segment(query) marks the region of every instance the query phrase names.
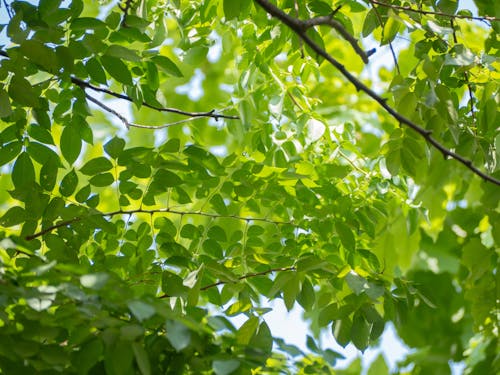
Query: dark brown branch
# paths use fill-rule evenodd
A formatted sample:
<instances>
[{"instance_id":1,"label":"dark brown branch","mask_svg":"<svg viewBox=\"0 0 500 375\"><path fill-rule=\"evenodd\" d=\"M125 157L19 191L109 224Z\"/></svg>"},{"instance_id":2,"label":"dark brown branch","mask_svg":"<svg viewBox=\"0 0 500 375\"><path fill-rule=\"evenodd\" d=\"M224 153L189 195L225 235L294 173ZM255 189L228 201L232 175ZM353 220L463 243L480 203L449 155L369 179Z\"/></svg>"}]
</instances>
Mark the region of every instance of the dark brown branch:
<instances>
[{"instance_id":1,"label":"dark brown branch","mask_svg":"<svg viewBox=\"0 0 500 375\"><path fill-rule=\"evenodd\" d=\"M226 284L232 283L236 283L243 280L254 277L263 276L276 272L281 272L294 271L297 269L293 266L288 267L275 268L260 272L246 274L237 278L237 281L231 281L221 280L207 285L200 288L200 291L204 291L211 288ZM171 296L167 294L164 294L159 297L161 299L166 298L170 298Z\"/></svg>"},{"instance_id":2,"label":"dark brown branch","mask_svg":"<svg viewBox=\"0 0 500 375\"><path fill-rule=\"evenodd\" d=\"M139 208L132 210L123 210L121 209L116 211L105 213L97 213L88 216L92 216L95 215L112 217L118 215L130 215L142 213L146 214L169 213L179 215L194 215L212 218L225 218L246 221L256 221L279 225L294 224L290 221L276 221L266 218L245 217L237 215L223 215L197 211L181 211L169 208L155 209L148 210L148 209ZM25 239L29 241L49 233L58 228L70 225L81 220L85 219L85 217L75 217L75 218L61 222L46 228L41 231L25 237Z\"/></svg>"},{"instance_id":3,"label":"dark brown branch","mask_svg":"<svg viewBox=\"0 0 500 375\"><path fill-rule=\"evenodd\" d=\"M365 64L368 63L368 56L366 52L360 48L357 39L353 38L355 37L349 33L340 22L333 18L333 14L328 16L321 16L306 20L302 21L303 24L306 29L309 28L320 25L325 25L329 26L337 31L346 41L350 43L355 52L360 56Z\"/></svg>"},{"instance_id":4,"label":"dark brown branch","mask_svg":"<svg viewBox=\"0 0 500 375\"><path fill-rule=\"evenodd\" d=\"M496 22L500 21L500 18L495 17L491 16L473 16L461 14L451 14L435 11L428 11L420 9L416 9L408 6L403 6L392 4L387 3L376 0L369 0L373 3L381 6L388 7L394 9L427 15L433 15L445 17L455 19L453 18L474 20L481 21L485 21Z\"/></svg>"},{"instance_id":5,"label":"dark brown branch","mask_svg":"<svg viewBox=\"0 0 500 375\"><path fill-rule=\"evenodd\" d=\"M374 3L373 0L369 0L372 5L374 11L377 18L382 29L382 40L384 40L384 23L377 8ZM389 46L396 69L399 75L400 73L401 75L399 66L395 52L393 47L392 42L389 42Z\"/></svg>"},{"instance_id":6,"label":"dark brown branch","mask_svg":"<svg viewBox=\"0 0 500 375\"><path fill-rule=\"evenodd\" d=\"M206 112L192 112L180 110L175 108L161 107L156 106L149 104L145 102L142 102L142 105L148 108L155 110L159 112L165 112L177 114L185 116L194 117L206 117L213 118L216 120L221 119L239 119L239 116L226 115L215 113L217 111L213 110ZM75 77L71 77L71 81L84 89L87 88L97 92L101 92L126 101L133 102L132 98L128 96L123 94L117 93L108 89L95 86L87 82Z\"/></svg>"},{"instance_id":7,"label":"dark brown branch","mask_svg":"<svg viewBox=\"0 0 500 375\"><path fill-rule=\"evenodd\" d=\"M187 122L198 119L202 117L192 117L182 120L177 121L170 123L156 126L150 125L146 125L136 124L129 121L122 115L118 112L109 107L100 101L89 95L85 94L87 99L103 109L117 117L128 129L131 127L156 130L165 128Z\"/></svg>"},{"instance_id":8,"label":"dark brown branch","mask_svg":"<svg viewBox=\"0 0 500 375\"><path fill-rule=\"evenodd\" d=\"M430 144L442 153L445 158L451 157L464 165L474 173L487 181L500 186L500 180L483 172L473 165L471 161L452 151L447 148L431 136L432 132L423 128L399 113L389 105L387 104L387 100L383 98L363 83L351 73L338 61L315 43L306 33L302 26L301 21L296 19L285 13L267 0L255 0L259 5L271 15L275 17L292 29L295 33L301 37L304 41L313 51L326 60L338 70L359 91L364 92L373 99L393 117L400 123L412 129L419 134Z\"/></svg>"}]
</instances>

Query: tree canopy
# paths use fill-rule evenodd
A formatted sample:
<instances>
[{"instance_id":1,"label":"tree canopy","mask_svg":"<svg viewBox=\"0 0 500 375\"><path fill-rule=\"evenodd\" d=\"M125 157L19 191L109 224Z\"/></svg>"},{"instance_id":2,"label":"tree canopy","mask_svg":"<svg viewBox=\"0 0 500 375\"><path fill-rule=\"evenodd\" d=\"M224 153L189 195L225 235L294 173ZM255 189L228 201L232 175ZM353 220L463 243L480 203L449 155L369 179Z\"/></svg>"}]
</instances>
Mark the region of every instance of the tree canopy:
<instances>
[{"instance_id":1,"label":"tree canopy","mask_svg":"<svg viewBox=\"0 0 500 375\"><path fill-rule=\"evenodd\" d=\"M329 332L342 347L352 343L361 351L377 343L388 321L393 323L400 338L412 349L396 373L447 374L451 361L464 363L466 374L500 373L499 341L500 157L500 1L474 0L475 11L461 8L456 0L193 0L108 2L45 0L33 2L3 0L0 27L0 372L5 374L52 373L106 374L352 374L361 372L358 361L342 371L334 367L341 354L321 345L320 332ZM266 321L267 300L282 299L288 310L299 304L310 327L305 351L273 335ZM369 374L389 374L382 358L370 370ZM245 317L242 326L234 325L233 316Z\"/></svg>"}]
</instances>

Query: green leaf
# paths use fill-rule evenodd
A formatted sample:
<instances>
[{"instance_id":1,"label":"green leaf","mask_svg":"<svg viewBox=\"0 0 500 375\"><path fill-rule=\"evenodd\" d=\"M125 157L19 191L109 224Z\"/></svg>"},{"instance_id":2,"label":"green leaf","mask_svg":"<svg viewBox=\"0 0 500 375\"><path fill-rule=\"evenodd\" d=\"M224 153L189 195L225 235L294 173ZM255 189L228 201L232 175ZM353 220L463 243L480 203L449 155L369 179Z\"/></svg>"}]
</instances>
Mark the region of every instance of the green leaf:
<instances>
[{"instance_id":1,"label":"green leaf","mask_svg":"<svg viewBox=\"0 0 500 375\"><path fill-rule=\"evenodd\" d=\"M151 58L151 62L152 61L166 73L175 77L183 77L183 75L179 68L177 66L172 60L165 56L160 55L156 55Z\"/></svg>"},{"instance_id":2,"label":"green leaf","mask_svg":"<svg viewBox=\"0 0 500 375\"><path fill-rule=\"evenodd\" d=\"M87 342L82 344L79 351L76 352L74 362L78 370L79 374L86 374L99 360L103 352L104 348L103 344L101 340L96 338L97 339L92 339Z\"/></svg>"},{"instance_id":3,"label":"green leaf","mask_svg":"<svg viewBox=\"0 0 500 375\"><path fill-rule=\"evenodd\" d=\"M109 186L109 185L113 184L114 180L114 176L110 173L102 173L95 175L89 179L89 183L94 186L101 187Z\"/></svg>"},{"instance_id":4,"label":"green leaf","mask_svg":"<svg viewBox=\"0 0 500 375\"><path fill-rule=\"evenodd\" d=\"M102 65L107 72L115 79L119 82L129 86L133 86L132 76L126 65L119 59L114 57L104 55L100 58Z\"/></svg>"},{"instance_id":5,"label":"green leaf","mask_svg":"<svg viewBox=\"0 0 500 375\"><path fill-rule=\"evenodd\" d=\"M236 339L239 345L248 345L252 338L256 332L259 325L259 319L255 316L251 316L238 330L236 334Z\"/></svg>"},{"instance_id":6,"label":"green leaf","mask_svg":"<svg viewBox=\"0 0 500 375\"><path fill-rule=\"evenodd\" d=\"M127 305L130 310L135 317L141 322L150 318L156 313L156 311L154 307L142 301L138 300L134 300L127 303Z\"/></svg>"},{"instance_id":7,"label":"green leaf","mask_svg":"<svg viewBox=\"0 0 500 375\"><path fill-rule=\"evenodd\" d=\"M335 226L336 231L340 239L342 244L347 250L354 251L356 243L354 235L352 231L345 223L338 221L336 221Z\"/></svg>"},{"instance_id":8,"label":"green leaf","mask_svg":"<svg viewBox=\"0 0 500 375\"><path fill-rule=\"evenodd\" d=\"M142 60L141 59L137 54L135 51L119 45L112 45L110 46L109 46L105 53L105 55L134 62L138 62Z\"/></svg>"},{"instance_id":9,"label":"green leaf","mask_svg":"<svg viewBox=\"0 0 500 375\"><path fill-rule=\"evenodd\" d=\"M133 344L132 342L132 347L137 365L142 375L150 375L151 373L151 367L148 355L146 351L142 345L140 343L134 342Z\"/></svg>"},{"instance_id":10,"label":"green leaf","mask_svg":"<svg viewBox=\"0 0 500 375\"><path fill-rule=\"evenodd\" d=\"M379 25L379 22L377 16L375 8L371 8L368 12L363 23L362 34L365 37L369 36Z\"/></svg>"},{"instance_id":11,"label":"green leaf","mask_svg":"<svg viewBox=\"0 0 500 375\"><path fill-rule=\"evenodd\" d=\"M54 50L35 40L30 39L23 42L20 47L22 53L27 57L34 63L39 65L45 70L53 73L57 72L58 61Z\"/></svg>"},{"instance_id":12,"label":"green leaf","mask_svg":"<svg viewBox=\"0 0 500 375\"><path fill-rule=\"evenodd\" d=\"M57 176L60 163L58 159L54 157L49 157L47 161L42 165L40 172L40 186L44 189L48 191L52 191L53 190L57 180Z\"/></svg>"},{"instance_id":13,"label":"green leaf","mask_svg":"<svg viewBox=\"0 0 500 375\"><path fill-rule=\"evenodd\" d=\"M381 43L381 45L385 45L391 43L399 32L401 25L399 21L397 20L395 15L390 12L390 15L384 26L383 31L383 37Z\"/></svg>"},{"instance_id":14,"label":"green leaf","mask_svg":"<svg viewBox=\"0 0 500 375\"><path fill-rule=\"evenodd\" d=\"M38 95L33 91L33 87L25 78L20 76L16 74L11 80L9 86L8 91L9 95L16 104L16 102L21 105L31 107L37 107L39 103L38 99Z\"/></svg>"},{"instance_id":15,"label":"green leaf","mask_svg":"<svg viewBox=\"0 0 500 375\"><path fill-rule=\"evenodd\" d=\"M15 207L11 207L0 219L0 226L7 227L9 227L17 225L23 223L26 219L27 217L24 209L20 207L16 206Z\"/></svg>"},{"instance_id":16,"label":"green leaf","mask_svg":"<svg viewBox=\"0 0 500 375\"><path fill-rule=\"evenodd\" d=\"M61 135L60 142L60 146L62 154L70 166L75 162L79 155L81 150L82 144L81 138L78 129L74 126L70 125L66 125L63 130Z\"/></svg>"},{"instance_id":17,"label":"green leaf","mask_svg":"<svg viewBox=\"0 0 500 375\"><path fill-rule=\"evenodd\" d=\"M235 359L231 359L227 360L214 360L212 364L212 368L215 374L218 375L228 375L232 373L237 370L240 366L240 361Z\"/></svg>"},{"instance_id":18,"label":"green leaf","mask_svg":"<svg viewBox=\"0 0 500 375\"><path fill-rule=\"evenodd\" d=\"M80 167L80 172L86 175L95 175L99 173L107 171L113 168L113 165L110 160L104 157L97 157L93 159L92 159L85 163L85 164L81 169Z\"/></svg>"},{"instance_id":19,"label":"green leaf","mask_svg":"<svg viewBox=\"0 0 500 375\"><path fill-rule=\"evenodd\" d=\"M225 17L228 21L234 18L238 18L239 16L244 14L248 9L251 3L250 0L223 0L223 8Z\"/></svg>"},{"instance_id":20,"label":"green leaf","mask_svg":"<svg viewBox=\"0 0 500 375\"><path fill-rule=\"evenodd\" d=\"M92 57L85 63L85 67L91 79L99 83L106 84L107 84L107 81L105 72L100 62L94 57Z\"/></svg>"},{"instance_id":21,"label":"green leaf","mask_svg":"<svg viewBox=\"0 0 500 375\"><path fill-rule=\"evenodd\" d=\"M370 327L368 323L361 314L355 314L353 319L351 331L352 342L359 350L364 351L368 347L370 332Z\"/></svg>"},{"instance_id":22,"label":"green leaf","mask_svg":"<svg viewBox=\"0 0 500 375\"><path fill-rule=\"evenodd\" d=\"M111 157L115 159L119 157L125 146L125 141L121 138L120 138L116 136L109 141L104 145L104 149L107 154Z\"/></svg>"},{"instance_id":23,"label":"green leaf","mask_svg":"<svg viewBox=\"0 0 500 375\"><path fill-rule=\"evenodd\" d=\"M156 173L153 180L156 185L160 188L167 188L176 186L182 184L182 181L180 177L176 174L170 171L163 169L159 169Z\"/></svg>"},{"instance_id":24,"label":"green leaf","mask_svg":"<svg viewBox=\"0 0 500 375\"><path fill-rule=\"evenodd\" d=\"M8 94L7 93L3 88L0 88L0 118L6 117L11 115L12 111L11 105Z\"/></svg>"},{"instance_id":25,"label":"green leaf","mask_svg":"<svg viewBox=\"0 0 500 375\"><path fill-rule=\"evenodd\" d=\"M9 162L15 158L21 152L22 148L22 143L18 141L14 141L14 142L9 143L0 147L0 166L7 164Z\"/></svg>"},{"instance_id":26,"label":"green leaf","mask_svg":"<svg viewBox=\"0 0 500 375\"><path fill-rule=\"evenodd\" d=\"M28 129L28 134L33 138L41 143L54 145L54 142L51 134L46 128L33 124L32 123Z\"/></svg>"},{"instance_id":27,"label":"green leaf","mask_svg":"<svg viewBox=\"0 0 500 375\"><path fill-rule=\"evenodd\" d=\"M86 201L90 195L91 193L91 188L90 184L88 184L82 188L76 193L75 198L77 202L82 203Z\"/></svg>"},{"instance_id":28,"label":"green leaf","mask_svg":"<svg viewBox=\"0 0 500 375\"><path fill-rule=\"evenodd\" d=\"M71 30L76 31L80 30L101 29L106 28L106 24L102 21L96 18L86 17L80 17L82 18L77 18L72 21L70 26Z\"/></svg>"},{"instance_id":29,"label":"green leaf","mask_svg":"<svg viewBox=\"0 0 500 375\"><path fill-rule=\"evenodd\" d=\"M191 333L189 329L185 325L180 322L172 320L167 320L166 325L166 336L171 345L175 348L175 350L179 352L189 346L191 342Z\"/></svg>"},{"instance_id":30,"label":"green leaf","mask_svg":"<svg viewBox=\"0 0 500 375\"><path fill-rule=\"evenodd\" d=\"M62 180L59 188L59 192L60 192L62 196L67 197L71 196L74 192L75 191L78 184L78 177L74 169L73 169L69 172L68 172Z\"/></svg>"},{"instance_id":31,"label":"green leaf","mask_svg":"<svg viewBox=\"0 0 500 375\"><path fill-rule=\"evenodd\" d=\"M315 301L315 292L313 287L311 283L308 279L309 278L305 278L302 284L302 287L300 292L297 296L297 302L303 307L305 311L309 311L312 307Z\"/></svg>"},{"instance_id":32,"label":"green leaf","mask_svg":"<svg viewBox=\"0 0 500 375\"><path fill-rule=\"evenodd\" d=\"M223 199L220 194L216 194L210 199L210 203L213 208L214 208L216 212L222 215L227 215L227 208Z\"/></svg>"},{"instance_id":33,"label":"green leaf","mask_svg":"<svg viewBox=\"0 0 500 375\"><path fill-rule=\"evenodd\" d=\"M27 152L22 152L18 157L15 162L13 168L11 177L13 183L16 188L22 188L22 187L30 184L35 181L35 170L32 162L30 157Z\"/></svg>"},{"instance_id":34,"label":"green leaf","mask_svg":"<svg viewBox=\"0 0 500 375\"><path fill-rule=\"evenodd\" d=\"M351 340L351 333L352 323L349 317L342 318L344 319L336 321L332 328L332 332L338 344L345 348Z\"/></svg>"}]
</instances>

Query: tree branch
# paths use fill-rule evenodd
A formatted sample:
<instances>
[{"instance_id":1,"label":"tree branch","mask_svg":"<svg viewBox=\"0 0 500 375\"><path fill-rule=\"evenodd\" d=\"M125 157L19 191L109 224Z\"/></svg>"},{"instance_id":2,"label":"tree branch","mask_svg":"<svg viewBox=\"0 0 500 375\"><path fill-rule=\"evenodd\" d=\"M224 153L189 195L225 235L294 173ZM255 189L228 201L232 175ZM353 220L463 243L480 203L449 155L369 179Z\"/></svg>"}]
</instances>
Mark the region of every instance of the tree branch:
<instances>
[{"instance_id":1,"label":"tree branch","mask_svg":"<svg viewBox=\"0 0 500 375\"><path fill-rule=\"evenodd\" d=\"M145 102L142 102L142 105L148 108L155 110L159 112L165 112L177 114L185 116L194 117L206 117L213 118L217 121L219 119L239 119L239 116L226 115L215 113L217 111L213 110L206 112L194 112L184 111L176 108L160 107L149 104ZM97 92L101 92L126 101L133 102L132 98L128 96L123 94L117 93L108 89L95 86L87 82L75 77L71 77L71 81L84 89L87 88Z\"/></svg>"},{"instance_id":2,"label":"tree branch","mask_svg":"<svg viewBox=\"0 0 500 375\"><path fill-rule=\"evenodd\" d=\"M484 21L496 22L500 21L500 18L491 16L474 16L459 14L451 14L435 11L428 11L420 9L416 9L408 6L403 6L392 4L387 3L376 0L370 0L370 2L378 5L394 9L427 15L433 15L451 18L467 19L471 20Z\"/></svg>"},{"instance_id":3,"label":"tree branch","mask_svg":"<svg viewBox=\"0 0 500 375\"><path fill-rule=\"evenodd\" d=\"M192 117L174 122L162 125L155 126L151 125L145 125L137 124L130 122L123 116L119 113L93 97L85 93L87 99L103 109L108 112L119 118L122 123L129 129L131 127L146 129L151 129L156 130L165 128L187 122L197 119L199 119L202 117Z\"/></svg>"},{"instance_id":4,"label":"tree branch","mask_svg":"<svg viewBox=\"0 0 500 375\"><path fill-rule=\"evenodd\" d=\"M249 217L245 217L237 215L224 215L204 212L196 211L181 211L169 208L152 209L148 210L148 209L139 208L132 210L122 210L122 209L111 212L105 213L100 212L89 214L88 218L95 215L105 217L106 216L110 217L118 215L130 215L142 213L146 214L169 213L179 215L194 215L212 218L223 218L240 220L245 221L252 221L263 222L278 225L293 225L294 223L290 221L276 221L266 218L256 217L258 218ZM25 239L29 241L49 233L58 228L70 225L85 219L85 217L77 217L58 223L48 227L41 231L25 237Z\"/></svg>"},{"instance_id":5,"label":"tree branch","mask_svg":"<svg viewBox=\"0 0 500 375\"><path fill-rule=\"evenodd\" d=\"M357 40L354 36L349 33L340 22L333 18L333 14L328 16L321 16L306 20L302 21L303 24L306 29L319 25L326 25L331 27L337 31L346 41L350 43L355 52L360 56L365 64L369 63L367 53L363 50L360 47Z\"/></svg>"},{"instance_id":6,"label":"tree branch","mask_svg":"<svg viewBox=\"0 0 500 375\"><path fill-rule=\"evenodd\" d=\"M341 63L320 47L306 34L304 29L300 20L295 19L281 10L267 0L253 0L271 15L275 17L288 26L299 36L300 36L304 41L313 51L326 60L332 65L359 91L364 92L373 99L394 118L400 123L409 127L419 134L430 144L442 153L445 158L452 158L458 161L484 180L500 186L500 180L493 177L485 173L473 165L471 161L452 151L447 148L431 136L432 131L425 129L399 113L388 104L387 101L363 83L345 68Z\"/></svg>"},{"instance_id":7,"label":"tree branch","mask_svg":"<svg viewBox=\"0 0 500 375\"><path fill-rule=\"evenodd\" d=\"M277 272L296 271L296 269L293 265L289 267L274 268L265 271L253 273L249 273L239 277L237 280L240 281L250 278L267 275L271 273ZM237 283L237 281L218 280L218 281L207 285L200 288L200 291L204 291L211 288L230 283ZM161 299L166 298L170 298L171 296L167 294L164 294L159 297Z\"/></svg>"}]
</instances>

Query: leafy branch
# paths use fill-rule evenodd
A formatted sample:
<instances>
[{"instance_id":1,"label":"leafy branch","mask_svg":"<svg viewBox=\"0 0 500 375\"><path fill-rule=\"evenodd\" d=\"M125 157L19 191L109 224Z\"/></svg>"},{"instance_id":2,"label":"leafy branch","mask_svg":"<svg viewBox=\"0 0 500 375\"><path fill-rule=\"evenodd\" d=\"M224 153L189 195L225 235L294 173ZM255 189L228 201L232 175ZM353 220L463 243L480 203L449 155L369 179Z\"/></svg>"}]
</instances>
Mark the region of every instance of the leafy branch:
<instances>
[{"instance_id":1,"label":"leafy branch","mask_svg":"<svg viewBox=\"0 0 500 375\"><path fill-rule=\"evenodd\" d=\"M445 17L454 19L458 18L461 19L465 19L481 21L487 21L496 22L500 21L500 18L492 16L475 16L464 14L452 14L436 11L430 11L419 9L414 8L409 6L402 6L383 2L376 0L370 0L371 3L390 8L394 9L399 10L427 15L433 15Z\"/></svg>"},{"instance_id":2,"label":"leafy branch","mask_svg":"<svg viewBox=\"0 0 500 375\"><path fill-rule=\"evenodd\" d=\"M219 114L214 110L209 111L205 112L195 112L185 111L175 108L161 107L150 104L146 102L140 103L145 107L152 109L159 112L165 112L177 114L185 116L194 117L208 117L213 118L217 121L219 119L239 119L239 116ZM87 82L75 77L71 77L71 81L79 86L83 89L87 88L97 92L101 92L126 101L133 102L132 98L126 95L118 93L108 89L95 86Z\"/></svg>"},{"instance_id":3,"label":"leafy branch","mask_svg":"<svg viewBox=\"0 0 500 375\"><path fill-rule=\"evenodd\" d=\"M251 217L247 217L236 215L225 215L205 212L197 211L182 211L169 208L149 209L138 208L133 210L122 210L122 209L107 213L93 212L87 216L89 217L93 216L112 217L118 215L130 215L143 213L152 215L158 213L169 213L183 216L186 215L194 215L212 218L223 218L240 220L248 222L250 221L263 222L278 225L293 225L293 221L276 221L268 218L256 217L258 218ZM25 239L29 241L53 231L58 228L70 225L85 219L85 217L74 217L74 218L57 223L31 235L25 237Z\"/></svg>"},{"instance_id":4,"label":"leafy branch","mask_svg":"<svg viewBox=\"0 0 500 375\"><path fill-rule=\"evenodd\" d=\"M260 276L264 276L276 272L281 272L294 271L297 269L293 266L289 266L291 267L287 267L273 268L265 271L250 273L246 274L237 278L237 281L220 280L211 284L206 285L200 288L200 291L204 291L211 288L230 283L235 283L246 279ZM167 294L163 294L158 298L170 298L171 296Z\"/></svg>"},{"instance_id":5,"label":"leafy branch","mask_svg":"<svg viewBox=\"0 0 500 375\"><path fill-rule=\"evenodd\" d=\"M266 12L275 17L290 28L317 54L325 59L339 71L357 90L365 93L373 99L393 117L400 123L412 129L424 138L428 143L441 152L444 157L454 159L464 165L475 174L479 176L484 180L500 186L500 180L482 171L473 165L472 161L450 150L434 138L431 131L424 128L402 115L388 104L386 99L382 97L369 87L364 84L357 78L341 63L323 49L308 36L306 32L308 28L304 21L295 18L286 13L267 0L255 0Z\"/></svg>"},{"instance_id":6,"label":"leafy branch","mask_svg":"<svg viewBox=\"0 0 500 375\"><path fill-rule=\"evenodd\" d=\"M369 54L360 47L356 38L348 32L340 22L333 18L334 13L327 16L321 16L306 20L300 21L303 31L315 26L324 25L329 26L337 31L346 41L350 43L355 52L360 56L365 64L368 63Z\"/></svg>"}]
</instances>

